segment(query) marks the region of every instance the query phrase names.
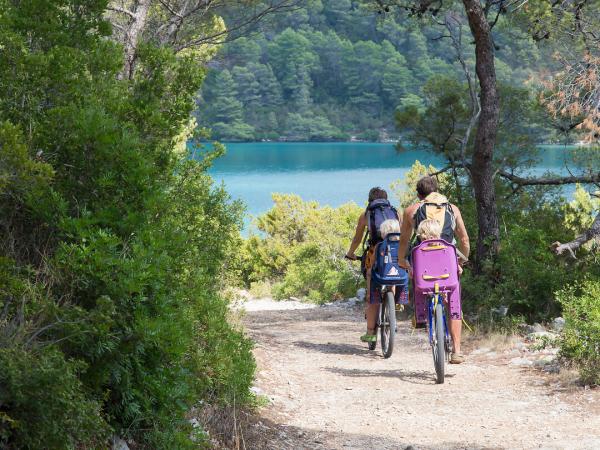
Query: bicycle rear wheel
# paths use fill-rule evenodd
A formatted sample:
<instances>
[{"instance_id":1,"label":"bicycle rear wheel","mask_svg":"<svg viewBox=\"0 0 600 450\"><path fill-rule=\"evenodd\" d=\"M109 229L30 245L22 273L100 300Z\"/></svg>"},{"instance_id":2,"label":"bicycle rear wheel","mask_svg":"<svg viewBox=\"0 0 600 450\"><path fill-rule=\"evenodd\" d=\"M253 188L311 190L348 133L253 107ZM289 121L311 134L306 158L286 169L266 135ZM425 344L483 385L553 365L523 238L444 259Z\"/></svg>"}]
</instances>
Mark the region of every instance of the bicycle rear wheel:
<instances>
[{"instance_id":1,"label":"bicycle rear wheel","mask_svg":"<svg viewBox=\"0 0 600 450\"><path fill-rule=\"evenodd\" d=\"M385 298L382 302L380 310L381 312L381 327L380 329L382 350L384 358L388 358L392 355L394 344L396 328L395 303L393 292L388 291Z\"/></svg>"},{"instance_id":2,"label":"bicycle rear wheel","mask_svg":"<svg viewBox=\"0 0 600 450\"><path fill-rule=\"evenodd\" d=\"M445 344L444 315L443 306L440 302L436 304L432 319L432 329L433 333L432 350L436 375L436 382L440 384L444 383L445 375L445 361L446 357Z\"/></svg>"}]
</instances>

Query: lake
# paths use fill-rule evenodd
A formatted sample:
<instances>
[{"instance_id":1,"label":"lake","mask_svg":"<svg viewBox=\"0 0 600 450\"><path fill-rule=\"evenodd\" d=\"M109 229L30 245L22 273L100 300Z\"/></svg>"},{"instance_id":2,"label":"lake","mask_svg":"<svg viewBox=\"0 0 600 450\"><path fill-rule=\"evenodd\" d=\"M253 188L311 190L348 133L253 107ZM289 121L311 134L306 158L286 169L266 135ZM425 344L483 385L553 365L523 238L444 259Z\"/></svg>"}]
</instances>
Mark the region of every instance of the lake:
<instances>
[{"instance_id":1,"label":"lake","mask_svg":"<svg viewBox=\"0 0 600 450\"><path fill-rule=\"evenodd\" d=\"M371 187L378 186L388 189L392 182L403 177L415 161L440 167L444 165L443 159L424 150L408 150L400 153L396 151L393 144L340 142L324 143L292 143L270 142L266 143L228 143L226 155L217 160L209 172L216 180L224 182L228 191L234 198L243 200L250 215L259 215L272 207L271 192L296 193L306 200L315 200L324 205L336 206L352 201L362 206ZM566 173L565 163L569 158L573 147L557 146L541 146L540 162L532 172L539 174L550 170L559 173Z\"/></svg>"}]
</instances>

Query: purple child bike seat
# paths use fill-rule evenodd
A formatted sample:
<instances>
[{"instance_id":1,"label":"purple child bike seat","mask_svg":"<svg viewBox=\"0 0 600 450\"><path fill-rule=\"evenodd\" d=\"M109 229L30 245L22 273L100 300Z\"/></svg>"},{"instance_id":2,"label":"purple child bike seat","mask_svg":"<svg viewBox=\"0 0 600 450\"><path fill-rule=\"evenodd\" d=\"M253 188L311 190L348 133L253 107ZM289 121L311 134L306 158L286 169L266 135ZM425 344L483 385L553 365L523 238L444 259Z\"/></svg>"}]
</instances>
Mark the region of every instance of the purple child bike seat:
<instances>
[{"instance_id":1,"label":"purple child bike seat","mask_svg":"<svg viewBox=\"0 0 600 450\"><path fill-rule=\"evenodd\" d=\"M451 319L462 319L457 255L455 247L451 244L441 239L424 241L412 250L411 258L412 262L415 312L417 323L425 323L427 319L427 308L426 301L428 296L434 293L436 283L439 287L439 292L446 294L448 301L448 308Z\"/></svg>"}]
</instances>

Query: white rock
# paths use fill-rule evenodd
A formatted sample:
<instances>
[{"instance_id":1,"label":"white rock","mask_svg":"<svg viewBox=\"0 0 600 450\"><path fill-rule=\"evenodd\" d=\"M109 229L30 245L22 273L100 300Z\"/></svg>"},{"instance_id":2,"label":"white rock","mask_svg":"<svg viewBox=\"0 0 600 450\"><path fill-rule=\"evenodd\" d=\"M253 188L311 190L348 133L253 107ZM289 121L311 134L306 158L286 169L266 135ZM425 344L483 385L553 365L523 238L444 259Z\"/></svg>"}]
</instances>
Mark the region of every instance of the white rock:
<instances>
[{"instance_id":1,"label":"white rock","mask_svg":"<svg viewBox=\"0 0 600 450\"><path fill-rule=\"evenodd\" d=\"M508 311L508 307L504 305L502 305L497 308L492 308L491 311L492 313L502 317L506 316Z\"/></svg>"},{"instance_id":2,"label":"white rock","mask_svg":"<svg viewBox=\"0 0 600 450\"><path fill-rule=\"evenodd\" d=\"M534 362L534 365L539 366L544 366L552 363L555 359L553 356L547 355L540 358Z\"/></svg>"},{"instance_id":3,"label":"white rock","mask_svg":"<svg viewBox=\"0 0 600 450\"><path fill-rule=\"evenodd\" d=\"M111 440L111 450L129 450L129 448L127 444L124 440L117 436L113 436Z\"/></svg>"},{"instance_id":4,"label":"white rock","mask_svg":"<svg viewBox=\"0 0 600 450\"><path fill-rule=\"evenodd\" d=\"M524 351L527 350L527 344L526 344L523 342L518 342L514 345L515 349L516 349L520 351Z\"/></svg>"},{"instance_id":5,"label":"white rock","mask_svg":"<svg viewBox=\"0 0 600 450\"><path fill-rule=\"evenodd\" d=\"M491 349L486 347L482 347L482 348L477 349L471 352L472 355L477 355L487 353L491 351Z\"/></svg>"},{"instance_id":6,"label":"white rock","mask_svg":"<svg viewBox=\"0 0 600 450\"><path fill-rule=\"evenodd\" d=\"M556 374L560 372L560 366L555 362L553 362L542 367L542 368L544 372Z\"/></svg>"},{"instance_id":7,"label":"white rock","mask_svg":"<svg viewBox=\"0 0 600 450\"><path fill-rule=\"evenodd\" d=\"M534 363L530 360L526 358L514 358L510 360L510 364L512 365L521 366L532 366L533 364Z\"/></svg>"},{"instance_id":8,"label":"white rock","mask_svg":"<svg viewBox=\"0 0 600 450\"><path fill-rule=\"evenodd\" d=\"M547 330L542 325L538 323L534 323L533 326L534 332L543 332Z\"/></svg>"},{"instance_id":9,"label":"white rock","mask_svg":"<svg viewBox=\"0 0 600 450\"><path fill-rule=\"evenodd\" d=\"M263 390L256 386L252 386L250 389L250 391L256 395L258 395L262 394Z\"/></svg>"},{"instance_id":10,"label":"white rock","mask_svg":"<svg viewBox=\"0 0 600 450\"><path fill-rule=\"evenodd\" d=\"M362 301L364 301L364 300L366 296L366 290L365 288L361 288L357 290L356 297Z\"/></svg>"},{"instance_id":11,"label":"white rock","mask_svg":"<svg viewBox=\"0 0 600 450\"><path fill-rule=\"evenodd\" d=\"M552 329L557 332L561 332L564 328L565 324L565 319L562 317L558 317L554 319L552 323Z\"/></svg>"},{"instance_id":12,"label":"white rock","mask_svg":"<svg viewBox=\"0 0 600 450\"><path fill-rule=\"evenodd\" d=\"M237 293L239 297L243 298L244 299L248 299L252 298L252 296L249 291L248 291L244 289L240 289Z\"/></svg>"},{"instance_id":13,"label":"white rock","mask_svg":"<svg viewBox=\"0 0 600 450\"><path fill-rule=\"evenodd\" d=\"M558 336L557 334L551 332L545 331L537 331L532 333L531 333L527 336L528 340L533 341L541 339L555 340Z\"/></svg>"}]
</instances>

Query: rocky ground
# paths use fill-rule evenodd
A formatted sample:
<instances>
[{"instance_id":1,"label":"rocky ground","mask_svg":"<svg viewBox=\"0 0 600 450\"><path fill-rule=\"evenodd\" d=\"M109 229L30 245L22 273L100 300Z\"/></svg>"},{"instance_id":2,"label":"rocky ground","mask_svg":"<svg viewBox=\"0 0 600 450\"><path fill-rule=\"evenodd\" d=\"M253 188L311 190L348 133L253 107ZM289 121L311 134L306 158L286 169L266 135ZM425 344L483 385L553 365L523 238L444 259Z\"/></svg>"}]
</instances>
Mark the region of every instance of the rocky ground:
<instances>
[{"instance_id":1,"label":"rocky ground","mask_svg":"<svg viewBox=\"0 0 600 450\"><path fill-rule=\"evenodd\" d=\"M446 383L436 385L431 355L423 330L413 330L408 321L400 321L394 354L388 359L382 359L380 348L371 352L358 339L365 329L361 305L352 301L318 307L298 302L277 302L270 299L246 301L244 323L247 331L255 341L258 370L254 391L266 404L255 413L235 412L235 433L222 429L222 436L233 448L304 449L497 449L501 448L600 449L600 392L575 384L569 371L561 370L556 360L556 348L543 348L542 341L551 341L556 336L540 326L525 330L529 339L493 336L480 339L466 339L467 363L447 367Z\"/></svg>"}]
</instances>

